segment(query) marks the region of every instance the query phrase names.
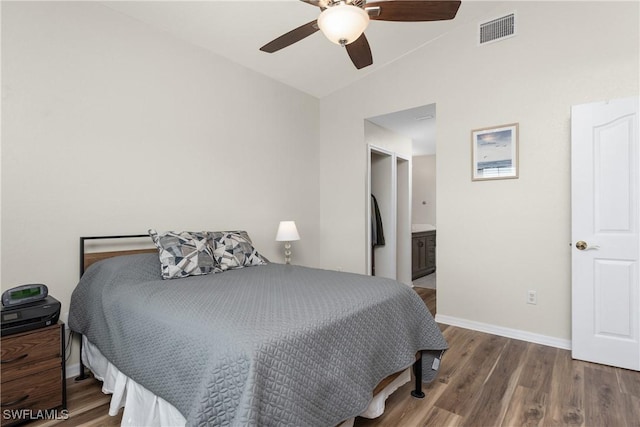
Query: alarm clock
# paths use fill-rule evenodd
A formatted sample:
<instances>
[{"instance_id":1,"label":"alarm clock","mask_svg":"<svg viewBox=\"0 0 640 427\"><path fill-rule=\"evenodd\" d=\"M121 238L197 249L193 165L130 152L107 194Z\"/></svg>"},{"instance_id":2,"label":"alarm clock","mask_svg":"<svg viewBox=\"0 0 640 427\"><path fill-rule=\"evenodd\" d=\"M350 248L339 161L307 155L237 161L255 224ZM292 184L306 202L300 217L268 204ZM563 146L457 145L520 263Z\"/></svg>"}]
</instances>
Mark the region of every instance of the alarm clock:
<instances>
[{"instance_id":1,"label":"alarm clock","mask_svg":"<svg viewBox=\"0 0 640 427\"><path fill-rule=\"evenodd\" d=\"M42 284L25 284L27 285L22 285L9 289L2 294L2 305L6 307L19 305L33 302L45 299L48 294L48 289L46 285Z\"/></svg>"}]
</instances>

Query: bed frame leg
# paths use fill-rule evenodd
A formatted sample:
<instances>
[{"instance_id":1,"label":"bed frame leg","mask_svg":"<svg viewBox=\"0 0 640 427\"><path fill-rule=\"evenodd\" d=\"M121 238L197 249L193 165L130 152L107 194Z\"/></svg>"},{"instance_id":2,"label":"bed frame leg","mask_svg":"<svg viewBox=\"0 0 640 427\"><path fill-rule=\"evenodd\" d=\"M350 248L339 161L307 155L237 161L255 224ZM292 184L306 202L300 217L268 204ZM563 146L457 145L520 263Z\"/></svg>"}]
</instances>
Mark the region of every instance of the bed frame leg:
<instances>
[{"instance_id":1,"label":"bed frame leg","mask_svg":"<svg viewBox=\"0 0 640 427\"><path fill-rule=\"evenodd\" d=\"M421 399L425 397L425 395L422 391L422 359L421 357L413 363L413 371L415 379L415 389L411 391L411 395L416 398L420 398Z\"/></svg>"},{"instance_id":2,"label":"bed frame leg","mask_svg":"<svg viewBox=\"0 0 640 427\"><path fill-rule=\"evenodd\" d=\"M77 382L84 380L88 378L89 378L89 376L85 371L85 367L83 363L82 362L82 335L79 334L80 342L79 348L80 364L80 372L78 376L73 380Z\"/></svg>"}]
</instances>

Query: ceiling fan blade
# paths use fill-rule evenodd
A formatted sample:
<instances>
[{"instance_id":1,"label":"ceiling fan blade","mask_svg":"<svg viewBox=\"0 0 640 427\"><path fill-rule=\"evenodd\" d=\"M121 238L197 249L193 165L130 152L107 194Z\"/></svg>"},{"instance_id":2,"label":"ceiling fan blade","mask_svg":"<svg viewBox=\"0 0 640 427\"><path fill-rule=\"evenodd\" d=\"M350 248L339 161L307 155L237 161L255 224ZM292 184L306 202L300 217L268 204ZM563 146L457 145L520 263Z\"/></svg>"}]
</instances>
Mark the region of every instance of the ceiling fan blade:
<instances>
[{"instance_id":1,"label":"ceiling fan blade","mask_svg":"<svg viewBox=\"0 0 640 427\"><path fill-rule=\"evenodd\" d=\"M317 20L314 20L295 29L275 39L261 47L260 50L268 53L272 53L291 45L313 34L318 31Z\"/></svg>"},{"instance_id":2,"label":"ceiling fan blade","mask_svg":"<svg viewBox=\"0 0 640 427\"><path fill-rule=\"evenodd\" d=\"M371 50L367 39L363 33L358 39L351 43L345 46L350 58L357 69L361 69L370 65L373 63Z\"/></svg>"},{"instance_id":3,"label":"ceiling fan blade","mask_svg":"<svg viewBox=\"0 0 640 427\"><path fill-rule=\"evenodd\" d=\"M394 21L415 22L430 21L449 20L455 17L462 1L434 0L384 0L371 3L367 2L365 10L368 11L372 20Z\"/></svg>"}]
</instances>

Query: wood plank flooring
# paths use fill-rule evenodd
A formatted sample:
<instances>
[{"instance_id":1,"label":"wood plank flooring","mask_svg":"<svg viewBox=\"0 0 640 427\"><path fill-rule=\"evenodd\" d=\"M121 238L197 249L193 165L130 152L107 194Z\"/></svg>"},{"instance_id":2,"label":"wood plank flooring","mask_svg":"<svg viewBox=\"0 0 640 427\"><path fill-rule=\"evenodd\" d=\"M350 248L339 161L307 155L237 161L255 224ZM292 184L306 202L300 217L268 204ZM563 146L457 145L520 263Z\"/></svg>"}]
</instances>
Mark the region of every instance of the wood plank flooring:
<instances>
[{"instance_id":1,"label":"wood plank flooring","mask_svg":"<svg viewBox=\"0 0 640 427\"><path fill-rule=\"evenodd\" d=\"M640 427L640 372L632 371L572 360L568 351L449 326L440 325L450 347L443 360L438 379L423 388L427 396L423 400L410 397L411 384L405 385L388 398L384 415L374 420L356 418L355 427L388 426L409 427L422 426L534 426ZM67 421L45 421L29 424L35 426L120 426L122 410L116 418L108 416L109 396L102 394L100 382L92 378L76 384L71 378L68 382L68 404L70 416ZM435 316L436 290L415 288Z\"/></svg>"}]
</instances>

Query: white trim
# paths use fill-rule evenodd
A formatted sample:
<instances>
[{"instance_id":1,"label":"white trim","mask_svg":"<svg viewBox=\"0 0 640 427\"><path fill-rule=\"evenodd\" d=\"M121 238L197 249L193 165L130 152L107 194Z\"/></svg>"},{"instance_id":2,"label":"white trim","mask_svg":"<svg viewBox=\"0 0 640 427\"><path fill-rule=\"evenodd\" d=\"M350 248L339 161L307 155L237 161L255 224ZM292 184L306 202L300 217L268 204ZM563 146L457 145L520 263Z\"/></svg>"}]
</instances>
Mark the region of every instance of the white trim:
<instances>
[{"instance_id":1,"label":"white trim","mask_svg":"<svg viewBox=\"0 0 640 427\"><path fill-rule=\"evenodd\" d=\"M387 228L387 232L385 238L387 242L386 247L395 247L391 251L396 254L397 234L397 154L394 152L367 142L367 163L366 190L365 194L366 200L365 226L366 256L366 274L371 276L372 272L371 257L372 259L371 232L371 205L372 183L372 169L371 154L375 154L388 157L390 164L389 175L391 181L388 183L390 188L389 198L392 202L392 207L388 218L388 222L391 226ZM395 267L394 272L386 277L397 278L397 263L394 262Z\"/></svg>"},{"instance_id":2,"label":"white trim","mask_svg":"<svg viewBox=\"0 0 640 427\"><path fill-rule=\"evenodd\" d=\"M68 365L66 367L66 379L67 379L79 376L80 372L80 367L79 363L74 363L76 364ZM85 370L87 369L86 367Z\"/></svg>"},{"instance_id":3,"label":"white trim","mask_svg":"<svg viewBox=\"0 0 640 427\"><path fill-rule=\"evenodd\" d=\"M436 314L435 318L436 322L444 324L463 328L505 337L558 348L562 349L571 350L571 341L554 337L533 333L525 331L498 326L459 318L445 315Z\"/></svg>"}]
</instances>

